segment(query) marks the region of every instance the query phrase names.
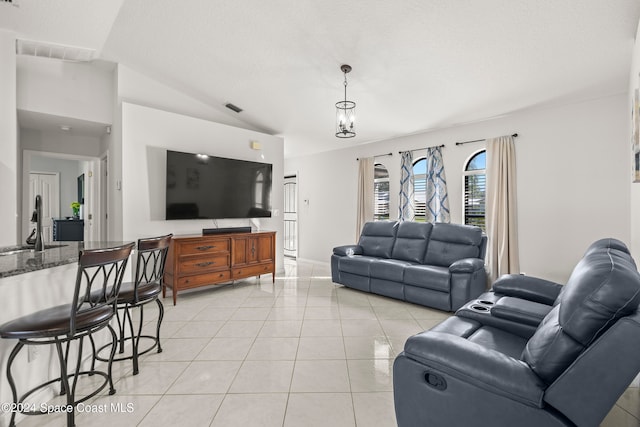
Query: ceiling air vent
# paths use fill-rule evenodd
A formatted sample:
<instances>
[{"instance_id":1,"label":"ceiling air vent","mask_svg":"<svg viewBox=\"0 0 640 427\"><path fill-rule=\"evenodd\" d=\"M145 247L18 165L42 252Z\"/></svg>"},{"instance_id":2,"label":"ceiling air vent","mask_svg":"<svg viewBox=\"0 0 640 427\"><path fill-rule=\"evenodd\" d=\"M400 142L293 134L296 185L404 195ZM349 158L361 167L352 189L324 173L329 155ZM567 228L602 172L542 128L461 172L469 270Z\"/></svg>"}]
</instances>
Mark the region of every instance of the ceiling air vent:
<instances>
[{"instance_id":1,"label":"ceiling air vent","mask_svg":"<svg viewBox=\"0 0 640 427\"><path fill-rule=\"evenodd\" d=\"M58 59L66 61L79 62L89 62L94 59L95 51L94 49L62 45L42 42L18 39L16 45L16 53L20 55L34 56L47 58Z\"/></svg>"},{"instance_id":2,"label":"ceiling air vent","mask_svg":"<svg viewBox=\"0 0 640 427\"><path fill-rule=\"evenodd\" d=\"M226 107L237 113L239 113L243 111L242 109L238 107L233 104L229 103L228 103L224 106Z\"/></svg>"}]
</instances>

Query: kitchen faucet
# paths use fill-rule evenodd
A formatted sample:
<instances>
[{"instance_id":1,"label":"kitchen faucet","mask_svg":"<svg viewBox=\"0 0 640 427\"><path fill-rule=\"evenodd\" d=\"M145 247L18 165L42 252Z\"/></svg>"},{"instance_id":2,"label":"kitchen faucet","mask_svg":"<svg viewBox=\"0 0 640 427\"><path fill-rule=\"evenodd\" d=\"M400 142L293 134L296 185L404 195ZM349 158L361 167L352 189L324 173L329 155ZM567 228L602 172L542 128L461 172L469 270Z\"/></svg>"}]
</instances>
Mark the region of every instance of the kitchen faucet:
<instances>
[{"instance_id":1,"label":"kitchen faucet","mask_svg":"<svg viewBox=\"0 0 640 427\"><path fill-rule=\"evenodd\" d=\"M34 250L37 251L44 251L44 245L42 237L42 201L40 195L36 195L35 202L35 209L33 213L31 218L31 222L37 222L36 229L35 247Z\"/></svg>"}]
</instances>

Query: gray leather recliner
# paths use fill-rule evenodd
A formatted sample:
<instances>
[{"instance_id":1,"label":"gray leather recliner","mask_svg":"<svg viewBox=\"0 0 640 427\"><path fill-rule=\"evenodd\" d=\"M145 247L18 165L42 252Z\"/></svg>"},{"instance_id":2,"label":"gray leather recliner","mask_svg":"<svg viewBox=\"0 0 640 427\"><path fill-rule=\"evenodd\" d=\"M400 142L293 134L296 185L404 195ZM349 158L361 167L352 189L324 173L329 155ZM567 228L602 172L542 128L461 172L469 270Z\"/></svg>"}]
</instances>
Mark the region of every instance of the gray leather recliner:
<instances>
[{"instance_id":1,"label":"gray leather recliner","mask_svg":"<svg viewBox=\"0 0 640 427\"><path fill-rule=\"evenodd\" d=\"M499 325L484 325L481 317L473 319L456 315L427 331L409 338L394 364L394 396L398 427L423 426L430 427L476 425L537 427L544 426L598 426L640 369L640 274L628 253L614 247L600 247L587 252L575 268L553 307L540 323L530 339Z\"/></svg>"},{"instance_id":2,"label":"gray leather recliner","mask_svg":"<svg viewBox=\"0 0 640 427\"><path fill-rule=\"evenodd\" d=\"M485 324L499 327L518 334L526 338L531 337L543 319L559 301L563 285L545 279L517 274L507 274L498 278L493 284L491 290L482 294L475 299L468 302L455 313L459 316L479 320ZM592 252L610 248L618 250L620 255L625 256L635 266L634 261L627 246L622 241L612 238L598 240L591 244L585 252L585 256ZM491 315L487 319L487 314Z\"/></svg>"}]
</instances>

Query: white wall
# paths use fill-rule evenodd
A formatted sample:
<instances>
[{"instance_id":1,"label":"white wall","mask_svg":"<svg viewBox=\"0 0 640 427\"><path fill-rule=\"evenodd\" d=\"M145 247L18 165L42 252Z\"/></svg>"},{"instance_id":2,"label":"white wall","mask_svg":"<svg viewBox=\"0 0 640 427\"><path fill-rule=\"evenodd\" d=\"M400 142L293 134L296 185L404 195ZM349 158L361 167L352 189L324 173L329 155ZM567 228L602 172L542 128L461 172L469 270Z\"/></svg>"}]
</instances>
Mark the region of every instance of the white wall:
<instances>
[{"instance_id":1,"label":"white wall","mask_svg":"<svg viewBox=\"0 0 640 427\"><path fill-rule=\"evenodd\" d=\"M17 82L17 109L38 112L57 116L68 117L100 123L111 124L113 117L113 113L111 100L113 92L112 70L113 66L99 62L87 63L76 63L21 55L17 62L18 77Z\"/></svg>"},{"instance_id":2,"label":"white wall","mask_svg":"<svg viewBox=\"0 0 640 427\"><path fill-rule=\"evenodd\" d=\"M19 207L17 190L19 181L17 140L18 136L18 131L16 105L16 71L15 34L0 30L0 182L2 186L0 193L3 203L0 203L0 224L2 224L2 231L0 235L0 246L13 245L18 241L18 215L20 211Z\"/></svg>"},{"instance_id":3,"label":"white wall","mask_svg":"<svg viewBox=\"0 0 640 427\"><path fill-rule=\"evenodd\" d=\"M123 218L122 237L126 240L134 240L139 238L168 233L181 234L201 234L203 228L212 228L216 224L211 220L164 220L166 175L166 149L218 156L273 164L273 181L272 208L279 211L277 216L255 220L241 219L218 220L217 225L221 227L236 226L252 226L259 229L276 231L277 269L282 270L283 254L283 222L282 218L283 200L283 149L284 143L281 138L129 103L122 102L122 187ZM262 143L262 150L257 151L250 148L250 140Z\"/></svg>"},{"instance_id":4,"label":"white wall","mask_svg":"<svg viewBox=\"0 0 640 427\"><path fill-rule=\"evenodd\" d=\"M378 142L305 157L287 159L284 164L287 172L297 171L299 190L299 258L329 262L332 247L355 242L357 158L393 152L393 156L378 158L390 171L391 217L397 216L397 196L399 189L399 151L444 144L443 154L450 198L452 222L462 222L462 170L469 157L484 146L484 142L456 146L455 142L515 133L520 135L516 140L518 204L521 271L561 282L567 279L574 265L591 242L601 237L613 237L630 242L630 221L627 119L629 113L626 93L602 99L563 106L555 106L525 111L502 118ZM424 155L422 151L414 153L414 159Z\"/></svg>"},{"instance_id":5,"label":"white wall","mask_svg":"<svg viewBox=\"0 0 640 427\"><path fill-rule=\"evenodd\" d=\"M640 183L632 183L630 186L630 205L631 251L637 261L640 261L640 221L637 220L640 218ZM632 63L630 73L630 79L628 99L628 112L633 104L633 98L634 90L640 87L640 23L635 38L635 43L632 56ZM627 112L627 143L631 145L632 135L632 130L631 115ZM628 177L629 182L633 180L632 169L634 166L630 150L627 163L629 172Z\"/></svg>"}]
</instances>

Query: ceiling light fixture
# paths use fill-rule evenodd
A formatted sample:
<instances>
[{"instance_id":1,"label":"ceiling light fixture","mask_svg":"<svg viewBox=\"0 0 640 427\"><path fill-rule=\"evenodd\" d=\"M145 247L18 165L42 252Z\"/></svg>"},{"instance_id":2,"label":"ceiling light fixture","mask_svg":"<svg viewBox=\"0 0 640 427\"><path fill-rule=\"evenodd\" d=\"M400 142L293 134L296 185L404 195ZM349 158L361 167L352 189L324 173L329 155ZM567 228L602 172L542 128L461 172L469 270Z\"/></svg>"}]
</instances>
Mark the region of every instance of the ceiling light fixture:
<instances>
[{"instance_id":1,"label":"ceiling light fixture","mask_svg":"<svg viewBox=\"0 0 640 427\"><path fill-rule=\"evenodd\" d=\"M344 101L340 101L336 103L336 137L341 138L351 138L356 136L354 123L355 121L355 102L347 100L347 79L346 75L353 69L350 65L344 64L340 68L344 75Z\"/></svg>"},{"instance_id":2,"label":"ceiling light fixture","mask_svg":"<svg viewBox=\"0 0 640 427\"><path fill-rule=\"evenodd\" d=\"M61 125L59 126L61 130L67 132L71 130L72 129L71 126L67 125Z\"/></svg>"}]
</instances>

